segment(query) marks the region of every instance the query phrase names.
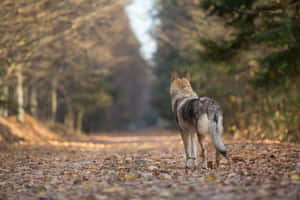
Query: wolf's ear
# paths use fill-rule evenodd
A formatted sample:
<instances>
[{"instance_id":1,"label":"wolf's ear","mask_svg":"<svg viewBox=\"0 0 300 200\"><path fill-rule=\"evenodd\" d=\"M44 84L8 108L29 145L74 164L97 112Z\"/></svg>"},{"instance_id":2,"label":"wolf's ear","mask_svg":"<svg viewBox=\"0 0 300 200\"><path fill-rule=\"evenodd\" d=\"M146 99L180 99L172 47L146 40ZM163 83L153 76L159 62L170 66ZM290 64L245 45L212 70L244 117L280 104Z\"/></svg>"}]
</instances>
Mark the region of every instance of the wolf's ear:
<instances>
[{"instance_id":1,"label":"wolf's ear","mask_svg":"<svg viewBox=\"0 0 300 200\"><path fill-rule=\"evenodd\" d=\"M177 78L178 80L178 73L176 71L172 73L172 81L176 80Z\"/></svg>"},{"instance_id":2,"label":"wolf's ear","mask_svg":"<svg viewBox=\"0 0 300 200\"><path fill-rule=\"evenodd\" d=\"M191 77L190 78L190 74L187 70L184 74L184 78L189 81L190 81Z\"/></svg>"}]
</instances>

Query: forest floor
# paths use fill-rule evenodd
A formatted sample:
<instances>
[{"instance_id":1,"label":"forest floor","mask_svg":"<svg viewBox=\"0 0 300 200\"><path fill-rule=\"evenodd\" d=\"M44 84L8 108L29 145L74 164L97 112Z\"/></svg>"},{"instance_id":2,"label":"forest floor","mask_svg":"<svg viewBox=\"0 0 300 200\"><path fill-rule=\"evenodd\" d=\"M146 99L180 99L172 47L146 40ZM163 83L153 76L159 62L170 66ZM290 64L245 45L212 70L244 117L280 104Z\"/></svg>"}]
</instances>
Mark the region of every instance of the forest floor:
<instances>
[{"instance_id":1,"label":"forest floor","mask_svg":"<svg viewBox=\"0 0 300 200\"><path fill-rule=\"evenodd\" d=\"M300 147L292 144L279 144L270 142L258 142L230 140L224 140L229 153L229 161L223 158L219 169L213 169L210 161L208 170L201 169L191 170L185 170L185 159L182 142L178 134L157 134L146 136L92 136L88 140L63 142L55 142L45 145L16 145L12 147L0 149L0 199L39 199L43 200L50 199L56 200L71 199L95 200L116 199L211 199L219 200L232 199L287 199L300 200ZM213 148L210 147L209 160L213 160Z\"/></svg>"}]
</instances>

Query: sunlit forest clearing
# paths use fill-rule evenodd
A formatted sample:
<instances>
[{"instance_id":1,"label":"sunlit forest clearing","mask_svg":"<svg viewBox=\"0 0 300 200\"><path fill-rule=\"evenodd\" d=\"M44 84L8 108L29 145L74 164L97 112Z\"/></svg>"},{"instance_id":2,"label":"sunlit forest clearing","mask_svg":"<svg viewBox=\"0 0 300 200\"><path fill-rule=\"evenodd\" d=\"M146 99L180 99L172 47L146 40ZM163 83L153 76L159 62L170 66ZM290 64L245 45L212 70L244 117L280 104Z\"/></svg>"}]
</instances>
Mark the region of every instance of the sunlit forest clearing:
<instances>
[{"instance_id":1,"label":"sunlit forest clearing","mask_svg":"<svg viewBox=\"0 0 300 200\"><path fill-rule=\"evenodd\" d=\"M17 0L1 0L0 5L0 199L81 199L94 200L117 199L274 199L300 199L300 0L251 0L247 1L207 0ZM224 118L223 140L227 151L227 158L222 157L219 168L215 164L215 149L209 137L207 170L202 168L201 151L198 147L197 168L188 170L185 166L186 158L182 141L171 106L170 89L171 75L176 70L181 77L186 70L191 73L191 84L197 94L215 99L222 107Z\"/></svg>"}]
</instances>

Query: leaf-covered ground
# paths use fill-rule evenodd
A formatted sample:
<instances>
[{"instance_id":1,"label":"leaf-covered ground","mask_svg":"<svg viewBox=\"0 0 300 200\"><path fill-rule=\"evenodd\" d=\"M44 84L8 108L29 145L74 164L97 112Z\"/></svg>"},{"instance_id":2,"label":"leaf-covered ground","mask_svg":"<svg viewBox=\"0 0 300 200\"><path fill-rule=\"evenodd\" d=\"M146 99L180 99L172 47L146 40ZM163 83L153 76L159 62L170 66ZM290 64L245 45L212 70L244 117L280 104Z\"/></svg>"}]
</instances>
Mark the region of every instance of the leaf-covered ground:
<instances>
[{"instance_id":1,"label":"leaf-covered ground","mask_svg":"<svg viewBox=\"0 0 300 200\"><path fill-rule=\"evenodd\" d=\"M220 168L216 170L211 168L206 170L200 168L193 171L184 169L184 159L183 146L178 135L168 135L166 136L153 136L93 137L90 141L72 142L55 142L51 145L45 146L17 146L13 148L0 150L0 199L81 199L94 200L117 199L218 199L300 199L300 147L295 145L239 141L229 140L225 142L230 154L230 161L222 159ZM210 146L210 160L213 160L213 152Z\"/></svg>"}]
</instances>

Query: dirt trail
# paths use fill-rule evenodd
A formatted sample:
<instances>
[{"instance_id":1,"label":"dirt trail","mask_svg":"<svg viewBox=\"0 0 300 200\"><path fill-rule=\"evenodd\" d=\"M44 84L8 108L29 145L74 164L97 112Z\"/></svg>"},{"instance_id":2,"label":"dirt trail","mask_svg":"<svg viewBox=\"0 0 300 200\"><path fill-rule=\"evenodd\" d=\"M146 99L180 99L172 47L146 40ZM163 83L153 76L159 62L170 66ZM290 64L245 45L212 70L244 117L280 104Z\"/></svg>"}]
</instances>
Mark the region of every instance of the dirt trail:
<instances>
[{"instance_id":1,"label":"dirt trail","mask_svg":"<svg viewBox=\"0 0 300 200\"><path fill-rule=\"evenodd\" d=\"M272 144L236 141L225 141L227 148L230 153L231 167L226 159L222 159L220 169L198 169L193 171L184 169L184 156L182 144L178 135L166 135L164 136L115 136L111 137L107 136L92 137L86 141L68 142L61 143L57 142L47 146L20 146L0 151L0 199L81 199L94 200L117 199L220 199L300 199L300 147L293 145ZM213 154L211 150L210 161Z\"/></svg>"}]
</instances>

